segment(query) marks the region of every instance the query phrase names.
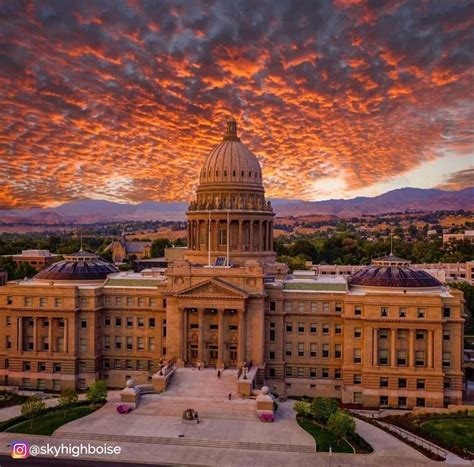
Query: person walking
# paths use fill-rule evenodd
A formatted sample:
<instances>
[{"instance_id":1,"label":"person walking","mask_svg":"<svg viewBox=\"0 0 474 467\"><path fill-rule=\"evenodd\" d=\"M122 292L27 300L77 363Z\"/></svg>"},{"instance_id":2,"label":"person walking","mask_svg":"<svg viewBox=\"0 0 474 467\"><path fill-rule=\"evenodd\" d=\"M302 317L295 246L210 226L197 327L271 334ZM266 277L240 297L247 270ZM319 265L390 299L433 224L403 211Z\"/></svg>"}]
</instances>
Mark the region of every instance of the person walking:
<instances>
[{"instance_id":1,"label":"person walking","mask_svg":"<svg viewBox=\"0 0 474 467\"><path fill-rule=\"evenodd\" d=\"M219 370L218 369L217 376L219 380L221 376L221 371Z\"/></svg>"},{"instance_id":2,"label":"person walking","mask_svg":"<svg viewBox=\"0 0 474 467\"><path fill-rule=\"evenodd\" d=\"M228 400L230 401L232 398L232 394L230 391L228 395Z\"/></svg>"},{"instance_id":3,"label":"person walking","mask_svg":"<svg viewBox=\"0 0 474 467\"><path fill-rule=\"evenodd\" d=\"M201 369L201 364L200 360L197 364L198 370L199 372Z\"/></svg>"}]
</instances>

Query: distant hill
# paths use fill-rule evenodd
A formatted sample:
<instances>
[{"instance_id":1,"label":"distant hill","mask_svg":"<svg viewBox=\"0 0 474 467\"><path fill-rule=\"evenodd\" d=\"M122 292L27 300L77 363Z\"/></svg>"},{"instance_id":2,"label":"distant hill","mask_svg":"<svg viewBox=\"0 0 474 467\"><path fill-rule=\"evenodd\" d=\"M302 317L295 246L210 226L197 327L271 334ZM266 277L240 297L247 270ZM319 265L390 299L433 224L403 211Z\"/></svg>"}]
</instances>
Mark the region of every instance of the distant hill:
<instances>
[{"instance_id":1,"label":"distant hill","mask_svg":"<svg viewBox=\"0 0 474 467\"><path fill-rule=\"evenodd\" d=\"M351 199L338 199L312 202L299 200L275 199L271 201L278 216L326 215L347 218L360 216L366 214L380 214L394 212L416 211L461 210L474 210L474 187L458 191L446 191L435 189L404 188L391 191L375 197L358 197ZM188 203L182 202L170 202L148 201L137 204L124 204L101 200L81 200L66 203L56 208L21 210L0 210L0 224L8 225L17 224L38 225L71 224L69 223L87 224L97 222L137 220L184 220Z\"/></svg>"}]
</instances>

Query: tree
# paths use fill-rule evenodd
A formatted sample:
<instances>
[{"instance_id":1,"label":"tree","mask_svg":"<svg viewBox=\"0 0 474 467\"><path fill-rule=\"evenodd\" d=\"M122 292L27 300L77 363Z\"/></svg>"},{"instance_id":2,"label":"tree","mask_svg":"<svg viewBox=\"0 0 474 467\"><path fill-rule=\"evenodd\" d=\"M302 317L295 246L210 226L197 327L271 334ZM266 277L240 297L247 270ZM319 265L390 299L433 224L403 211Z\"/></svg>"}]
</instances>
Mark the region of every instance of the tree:
<instances>
[{"instance_id":1,"label":"tree","mask_svg":"<svg viewBox=\"0 0 474 467\"><path fill-rule=\"evenodd\" d=\"M310 415L310 409L311 407L309 402L301 401L296 401L293 407L298 416L302 416L304 417Z\"/></svg>"},{"instance_id":2,"label":"tree","mask_svg":"<svg viewBox=\"0 0 474 467\"><path fill-rule=\"evenodd\" d=\"M352 416L344 411L338 410L331 415L327 423L327 427L333 434L339 438L349 438L354 436L355 432L355 422Z\"/></svg>"},{"instance_id":3,"label":"tree","mask_svg":"<svg viewBox=\"0 0 474 467\"><path fill-rule=\"evenodd\" d=\"M28 419L32 419L40 413L45 410L46 406L43 400L36 396L30 396L21 406L21 415Z\"/></svg>"},{"instance_id":4,"label":"tree","mask_svg":"<svg viewBox=\"0 0 474 467\"><path fill-rule=\"evenodd\" d=\"M464 295L465 305L466 320L465 325L465 335L474 334L474 286L470 285L465 282L453 282L448 285L451 287L462 291Z\"/></svg>"},{"instance_id":5,"label":"tree","mask_svg":"<svg viewBox=\"0 0 474 467\"><path fill-rule=\"evenodd\" d=\"M70 388L66 388L61 391L61 394L59 398L58 403L60 406L65 407L75 404L78 400L78 395L76 391L74 389Z\"/></svg>"},{"instance_id":6,"label":"tree","mask_svg":"<svg viewBox=\"0 0 474 467\"><path fill-rule=\"evenodd\" d=\"M37 274L38 271L32 267L29 263L21 263L16 269L14 273L14 279L23 279L26 277L32 277Z\"/></svg>"},{"instance_id":7,"label":"tree","mask_svg":"<svg viewBox=\"0 0 474 467\"><path fill-rule=\"evenodd\" d=\"M315 398L311 404L311 412L315 419L321 423L326 424L329 419L331 415L338 411L338 405L336 400L331 398L323 397Z\"/></svg>"},{"instance_id":8,"label":"tree","mask_svg":"<svg viewBox=\"0 0 474 467\"><path fill-rule=\"evenodd\" d=\"M91 384L87 390L86 399L91 403L101 403L106 401L107 395L107 390L105 381L99 380Z\"/></svg>"},{"instance_id":9,"label":"tree","mask_svg":"<svg viewBox=\"0 0 474 467\"><path fill-rule=\"evenodd\" d=\"M161 239L157 239L152 242L151 251L151 257L154 258L159 257L163 257L165 248L168 248L172 246L172 243L166 238L159 238Z\"/></svg>"}]
</instances>

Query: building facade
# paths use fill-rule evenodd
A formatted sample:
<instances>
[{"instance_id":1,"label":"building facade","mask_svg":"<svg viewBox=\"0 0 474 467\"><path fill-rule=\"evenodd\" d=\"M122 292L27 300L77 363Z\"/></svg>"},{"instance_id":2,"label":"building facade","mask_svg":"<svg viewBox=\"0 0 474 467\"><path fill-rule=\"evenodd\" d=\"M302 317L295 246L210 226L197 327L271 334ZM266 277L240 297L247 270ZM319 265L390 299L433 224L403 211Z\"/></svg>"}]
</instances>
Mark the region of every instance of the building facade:
<instances>
[{"instance_id":1,"label":"building facade","mask_svg":"<svg viewBox=\"0 0 474 467\"><path fill-rule=\"evenodd\" d=\"M426 272L418 270L402 259L389 256L347 277L317 277L304 272L289 274L286 265L278 263L272 247L273 208L265 199L260 165L256 157L239 141L235 121L230 121L222 142L212 150L204 163L196 196L188 210L188 249L167 264L167 269L146 269L139 272L118 272L115 267L94 255L81 251L47 268L32 279L10 282L0 288L0 380L5 385L52 390L68 387L83 389L96 379L105 379L109 387L121 388L130 377L138 384L147 383L165 359L175 358L179 366L199 363L221 369L251 365L258 368L259 379L281 394L338 397L345 403L374 407L441 406L462 401L463 296L461 292L448 288Z\"/></svg>"},{"instance_id":2,"label":"building facade","mask_svg":"<svg viewBox=\"0 0 474 467\"><path fill-rule=\"evenodd\" d=\"M54 263L62 259L62 255L53 254L48 250L23 250L21 254L13 255L10 256L16 266L23 264L28 264L38 271L42 270Z\"/></svg>"}]
</instances>

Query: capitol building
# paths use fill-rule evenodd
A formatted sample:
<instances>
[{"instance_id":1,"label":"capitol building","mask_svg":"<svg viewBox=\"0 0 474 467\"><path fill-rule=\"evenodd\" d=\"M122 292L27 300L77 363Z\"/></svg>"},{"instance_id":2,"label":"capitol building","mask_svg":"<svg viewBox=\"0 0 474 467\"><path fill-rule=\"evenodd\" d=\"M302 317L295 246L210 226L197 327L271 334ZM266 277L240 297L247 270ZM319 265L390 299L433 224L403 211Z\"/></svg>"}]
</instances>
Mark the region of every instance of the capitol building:
<instances>
[{"instance_id":1,"label":"capitol building","mask_svg":"<svg viewBox=\"0 0 474 467\"><path fill-rule=\"evenodd\" d=\"M179 367L199 363L217 369L249 367L257 368L254 386L268 385L274 392L291 396L329 396L366 407L437 407L462 403L463 294L444 285L431 275L390 254L347 277L316 276L310 271L288 272L287 266L277 262L272 239L274 213L271 204L265 197L262 172L258 159L238 138L236 121L229 121L221 143L212 149L203 164L196 194L188 209L188 246L182 257L175 260L164 270L150 269L139 272L120 272L111 264L92 253L80 251L48 266L31 279L9 282L0 288L0 385L59 392L65 386L84 390L93 380L104 379L110 388L123 388L129 378L140 384L147 384L163 363L173 358Z\"/></svg>"}]
</instances>

